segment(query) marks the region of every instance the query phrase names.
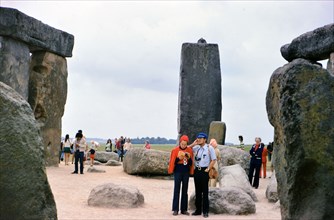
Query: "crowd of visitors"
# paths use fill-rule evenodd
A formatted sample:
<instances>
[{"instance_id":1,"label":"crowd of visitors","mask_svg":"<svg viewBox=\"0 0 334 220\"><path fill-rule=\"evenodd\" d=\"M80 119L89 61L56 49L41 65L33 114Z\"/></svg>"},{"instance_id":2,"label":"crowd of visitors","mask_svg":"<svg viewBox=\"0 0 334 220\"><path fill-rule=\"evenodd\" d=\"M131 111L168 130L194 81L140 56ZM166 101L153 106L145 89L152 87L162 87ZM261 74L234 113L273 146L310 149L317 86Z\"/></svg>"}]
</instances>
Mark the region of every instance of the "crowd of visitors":
<instances>
[{"instance_id":1,"label":"crowd of visitors","mask_svg":"<svg viewBox=\"0 0 334 220\"><path fill-rule=\"evenodd\" d=\"M212 138L208 145L208 136L204 133L199 133L196 139L193 143L189 144L189 139L187 135L180 136L179 145L172 149L169 162L168 173L174 175L174 189L172 205L173 215L178 215L179 212L184 215L190 215L188 211L188 185L190 176L194 176L195 192L195 202L196 210L191 215L202 215L206 218L209 216L209 196L208 198L209 187L217 187L218 177L219 177L218 168L218 163L221 157L217 141ZM90 146L87 145L86 138L80 129L71 142L68 133L61 145L62 154L61 159L65 161L65 166L69 166L70 157L72 154L72 165L74 162L74 170L71 174L84 174L84 162L89 152L90 166L94 166L95 153L101 145L97 142L92 140ZM256 190L259 186L259 178L266 178L267 160L271 161L273 152L274 142L269 143L267 147L262 143L260 137L256 137L255 142L252 146L249 152L250 156L250 167L248 177L250 183ZM106 144L105 151L117 153L121 162L128 152L132 147L131 139L122 136L119 138L115 138L114 140L108 139ZM238 148L244 150L243 136L239 136L240 144ZM147 150L151 149L150 141L145 141L143 148ZM273 164L270 169L273 171Z\"/></svg>"}]
</instances>

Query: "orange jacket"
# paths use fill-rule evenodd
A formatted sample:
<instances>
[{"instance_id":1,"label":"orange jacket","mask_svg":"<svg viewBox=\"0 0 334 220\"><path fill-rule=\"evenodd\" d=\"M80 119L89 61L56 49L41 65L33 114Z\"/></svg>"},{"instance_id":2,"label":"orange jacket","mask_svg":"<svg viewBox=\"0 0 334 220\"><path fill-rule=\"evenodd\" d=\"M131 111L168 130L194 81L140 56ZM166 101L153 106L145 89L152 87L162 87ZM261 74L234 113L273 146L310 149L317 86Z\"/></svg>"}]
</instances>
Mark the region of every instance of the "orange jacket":
<instances>
[{"instance_id":1,"label":"orange jacket","mask_svg":"<svg viewBox=\"0 0 334 220\"><path fill-rule=\"evenodd\" d=\"M263 148L262 157L262 163L266 163L267 161L267 159L268 151L266 147Z\"/></svg>"},{"instance_id":2,"label":"orange jacket","mask_svg":"<svg viewBox=\"0 0 334 220\"><path fill-rule=\"evenodd\" d=\"M184 150L180 149L180 147L178 146L171 151L169 166L168 169L168 173L171 174L174 172L175 165L175 161L178 155L179 151L188 152L190 155L190 160L193 160L193 153L192 149L188 147ZM190 168L190 175L193 175L194 173L194 164L193 162ZM183 163L181 160L179 163Z\"/></svg>"}]
</instances>

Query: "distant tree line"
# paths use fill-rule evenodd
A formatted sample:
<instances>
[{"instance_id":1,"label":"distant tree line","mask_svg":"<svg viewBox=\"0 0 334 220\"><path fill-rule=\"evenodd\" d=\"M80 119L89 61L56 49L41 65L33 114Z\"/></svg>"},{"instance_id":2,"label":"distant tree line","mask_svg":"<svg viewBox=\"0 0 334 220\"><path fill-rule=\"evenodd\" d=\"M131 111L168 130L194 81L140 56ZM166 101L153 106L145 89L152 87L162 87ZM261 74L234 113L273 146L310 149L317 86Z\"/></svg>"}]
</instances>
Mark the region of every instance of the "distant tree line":
<instances>
[{"instance_id":1,"label":"distant tree line","mask_svg":"<svg viewBox=\"0 0 334 220\"><path fill-rule=\"evenodd\" d=\"M176 144L176 139L168 139L160 137L140 137L142 138L136 137L138 138L129 138L131 139L131 143L134 144L144 144L145 141L149 141L150 144Z\"/></svg>"}]
</instances>

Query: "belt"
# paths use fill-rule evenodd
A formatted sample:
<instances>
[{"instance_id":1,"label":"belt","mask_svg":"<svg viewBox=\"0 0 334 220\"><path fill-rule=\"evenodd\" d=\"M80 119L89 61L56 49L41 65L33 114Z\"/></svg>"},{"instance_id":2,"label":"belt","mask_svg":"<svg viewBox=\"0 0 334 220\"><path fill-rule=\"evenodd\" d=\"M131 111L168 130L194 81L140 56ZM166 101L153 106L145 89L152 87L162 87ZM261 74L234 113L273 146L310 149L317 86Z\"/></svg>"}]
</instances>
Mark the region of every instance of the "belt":
<instances>
[{"instance_id":1,"label":"belt","mask_svg":"<svg viewBox=\"0 0 334 220\"><path fill-rule=\"evenodd\" d=\"M201 171L202 169L203 171L207 169L207 167L195 167L195 170Z\"/></svg>"}]
</instances>

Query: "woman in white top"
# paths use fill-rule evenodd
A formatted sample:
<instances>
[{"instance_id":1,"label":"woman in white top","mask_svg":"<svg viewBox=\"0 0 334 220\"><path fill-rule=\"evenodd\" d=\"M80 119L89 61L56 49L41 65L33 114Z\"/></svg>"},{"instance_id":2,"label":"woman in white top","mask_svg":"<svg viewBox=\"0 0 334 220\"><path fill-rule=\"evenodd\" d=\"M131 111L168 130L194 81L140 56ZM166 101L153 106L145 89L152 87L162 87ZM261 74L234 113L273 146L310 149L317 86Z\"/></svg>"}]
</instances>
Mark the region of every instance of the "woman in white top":
<instances>
[{"instance_id":1,"label":"woman in white top","mask_svg":"<svg viewBox=\"0 0 334 220\"><path fill-rule=\"evenodd\" d=\"M86 149L87 145L85 139L82 134L83 133L77 133L76 136L76 138L73 144L75 151L75 171L71 173L74 174L78 174L78 164L80 161L80 174L83 174L84 165L83 162L84 156Z\"/></svg>"},{"instance_id":2,"label":"woman in white top","mask_svg":"<svg viewBox=\"0 0 334 220\"><path fill-rule=\"evenodd\" d=\"M72 143L71 142L68 134L66 134L64 142L64 147L65 161L65 165L68 165L69 159L71 152L71 148L70 148Z\"/></svg>"},{"instance_id":3,"label":"woman in white top","mask_svg":"<svg viewBox=\"0 0 334 220\"><path fill-rule=\"evenodd\" d=\"M125 156L126 152L132 148L132 145L130 139L127 139L125 144L124 145L124 154Z\"/></svg>"}]
</instances>

